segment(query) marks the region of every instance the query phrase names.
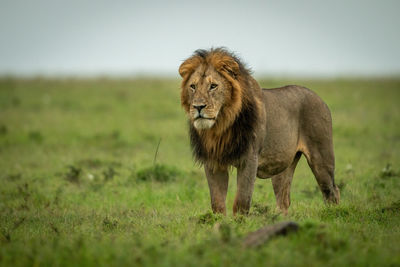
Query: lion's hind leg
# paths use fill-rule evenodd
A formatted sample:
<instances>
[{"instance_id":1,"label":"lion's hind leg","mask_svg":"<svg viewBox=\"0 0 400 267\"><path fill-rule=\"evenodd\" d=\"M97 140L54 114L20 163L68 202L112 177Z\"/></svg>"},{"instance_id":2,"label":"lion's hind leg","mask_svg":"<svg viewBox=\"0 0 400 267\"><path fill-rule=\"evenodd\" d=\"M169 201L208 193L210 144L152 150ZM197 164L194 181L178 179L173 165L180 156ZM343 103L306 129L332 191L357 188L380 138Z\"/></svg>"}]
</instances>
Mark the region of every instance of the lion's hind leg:
<instances>
[{"instance_id":1,"label":"lion's hind leg","mask_svg":"<svg viewBox=\"0 0 400 267\"><path fill-rule=\"evenodd\" d=\"M285 170L281 173L272 177L272 183L277 204L277 206L285 215L288 213L288 209L290 205L290 190L291 184L293 177L294 172L298 162L301 156L301 152L298 152L295 156L290 166Z\"/></svg>"},{"instance_id":2,"label":"lion's hind leg","mask_svg":"<svg viewBox=\"0 0 400 267\"><path fill-rule=\"evenodd\" d=\"M327 203L339 204L340 197L340 193L339 188L335 185L334 178L334 164L335 166L333 148L332 144L324 145L320 144L320 146L311 146L304 154L311 169L315 177L322 192L324 199Z\"/></svg>"},{"instance_id":3,"label":"lion's hind leg","mask_svg":"<svg viewBox=\"0 0 400 267\"><path fill-rule=\"evenodd\" d=\"M326 202L330 203L339 204L340 196L339 190L334 181L334 177L335 161L332 134L332 119L329 109L326 104L324 104L320 98L313 94L310 94L308 100L308 106L304 106L303 120L300 137L299 147L305 156L310 167L317 181L324 198Z\"/></svg>"}]
</instances>

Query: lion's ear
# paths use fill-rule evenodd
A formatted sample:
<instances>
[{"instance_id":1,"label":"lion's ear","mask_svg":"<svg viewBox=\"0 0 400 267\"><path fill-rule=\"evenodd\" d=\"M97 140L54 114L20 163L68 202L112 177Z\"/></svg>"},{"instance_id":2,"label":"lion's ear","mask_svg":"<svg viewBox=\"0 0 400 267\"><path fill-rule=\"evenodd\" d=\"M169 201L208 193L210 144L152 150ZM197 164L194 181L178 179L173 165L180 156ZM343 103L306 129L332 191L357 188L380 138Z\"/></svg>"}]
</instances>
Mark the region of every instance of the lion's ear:
<instances>
[{"instance_id":1,"label":"lion's ear","mask_svg":"<svg viewBox=\"0 0 400 267\"><path fill-rule=\"evenodd\" d=\"M197 56L194 56L189 58L182 63L179 68L179 73L183 79L184 78L190 74L200 65L201 61Z\"/></svg>"},{"instance_id":2,"label":"lion's ear","mask_svg":"<svg viewBox=\"0 0 400 267\"><path fill-rule=\"evenodd\" d=\"M216 63L216 67L218 71L227 73L229 75L233 78L236 79L236 78L239 74L239 65L232 57L228 57L226 56L221 59Z\"/></svg>"}]
</instances>

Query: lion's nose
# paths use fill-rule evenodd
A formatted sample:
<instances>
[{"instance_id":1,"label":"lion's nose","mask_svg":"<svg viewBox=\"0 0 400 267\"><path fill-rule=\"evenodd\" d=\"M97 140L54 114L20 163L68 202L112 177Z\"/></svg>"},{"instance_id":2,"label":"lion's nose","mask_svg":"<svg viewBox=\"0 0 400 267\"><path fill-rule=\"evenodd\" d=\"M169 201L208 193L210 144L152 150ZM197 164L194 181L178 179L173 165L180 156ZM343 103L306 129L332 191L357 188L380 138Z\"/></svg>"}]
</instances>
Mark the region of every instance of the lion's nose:
<instances>
[{"instance_id":1,"label":"lion's nose","mask_svg":"<svg viewBox=\"0 0 400 267\"><path fill-rule=\"evenodd\" d=\"M201 110L207 106L205 105L193 105L194 108L198 110L199 114Z\"/></svg>"}]
</instances>

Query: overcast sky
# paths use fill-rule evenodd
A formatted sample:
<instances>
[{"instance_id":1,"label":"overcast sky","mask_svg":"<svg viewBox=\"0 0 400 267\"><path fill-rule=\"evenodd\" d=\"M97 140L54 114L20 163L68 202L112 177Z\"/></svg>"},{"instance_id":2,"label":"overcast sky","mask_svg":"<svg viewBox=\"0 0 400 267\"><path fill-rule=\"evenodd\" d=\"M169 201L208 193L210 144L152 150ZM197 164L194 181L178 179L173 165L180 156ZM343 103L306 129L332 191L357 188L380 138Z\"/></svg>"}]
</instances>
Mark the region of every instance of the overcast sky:
<instances>
[{"instance_id":1,"label":"overcast sky","mask_svg":"<svg viewBox=\"0 0 400 267\"><path fill-rule=\"evenodd\" d=\"M321 75L325 76L346 75L400 75L400 1L381 0L289 1L166 1L158 0L139 1L63 0L0 0L0 75L102 75L159 74L178 75L177 70L182 61L198 48L224 46L237 53L252 68L256 75Z\"/></svg>"}]
</instances>

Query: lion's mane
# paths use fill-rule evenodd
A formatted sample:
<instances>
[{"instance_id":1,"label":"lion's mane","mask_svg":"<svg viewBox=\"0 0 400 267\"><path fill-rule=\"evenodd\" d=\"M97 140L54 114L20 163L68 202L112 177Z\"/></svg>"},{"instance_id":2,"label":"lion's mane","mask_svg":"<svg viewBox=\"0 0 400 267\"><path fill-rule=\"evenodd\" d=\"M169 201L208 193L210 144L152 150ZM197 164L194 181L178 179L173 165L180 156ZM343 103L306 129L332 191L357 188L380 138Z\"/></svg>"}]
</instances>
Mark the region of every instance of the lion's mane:
<instances>
[{"instance_id":1,"label":"lion's mane","mask_svg":"<svg viewBox=\"0 0 400 267\"><path fill-rule=\"evenodd\" d=\"M192 73L202 64L207 66L212 65L216 71L224 77L231 84L232 96L230 99L226 99L214 126L210 129L204 130L197 130L189 120L190 141L194 158L199 164L207 164L214 167L231 165L237 163L255 141L256 137L256 130L258 119L261 111L261 89L251 76L249 71L238 57L223 48L218 48L209 50L198 50L180 66L179 72L183 78L181 86L181 103L184 109L188 112L190 107L188 93L185 89L186 84Z\"/></svg>"}]
</instances>

